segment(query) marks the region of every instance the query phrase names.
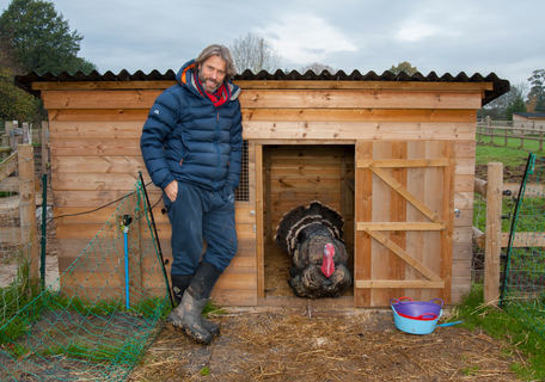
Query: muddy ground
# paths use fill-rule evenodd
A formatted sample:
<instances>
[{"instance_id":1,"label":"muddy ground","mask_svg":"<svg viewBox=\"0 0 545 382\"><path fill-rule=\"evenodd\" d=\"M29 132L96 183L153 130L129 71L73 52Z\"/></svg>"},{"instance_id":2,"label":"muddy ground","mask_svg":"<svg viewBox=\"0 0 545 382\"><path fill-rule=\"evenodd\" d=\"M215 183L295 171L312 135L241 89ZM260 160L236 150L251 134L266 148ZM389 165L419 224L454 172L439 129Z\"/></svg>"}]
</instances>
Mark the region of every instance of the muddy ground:
<instances>
[{"instance_id":1,"label":"muddy ground","mask_svg":"<svg viewBox=\"0 0 545 382\"><path fill-rule=\"evenodd\" d=\"M372 381L512 381L517 379L510 369L512 362L525 362L520 355L507 352L504 345L479 331L471 332L460 327L438 327L432 334L420 336L403 333L394 328L391 311L351 310L333 313L304 312L286 309L271 311L259 311L254 309L224 315L213 318L221 323L222 334L210 346L197 345L169 325L165 326L140 363L132 372L129 381Z\"/></svg>"}]
</instances>

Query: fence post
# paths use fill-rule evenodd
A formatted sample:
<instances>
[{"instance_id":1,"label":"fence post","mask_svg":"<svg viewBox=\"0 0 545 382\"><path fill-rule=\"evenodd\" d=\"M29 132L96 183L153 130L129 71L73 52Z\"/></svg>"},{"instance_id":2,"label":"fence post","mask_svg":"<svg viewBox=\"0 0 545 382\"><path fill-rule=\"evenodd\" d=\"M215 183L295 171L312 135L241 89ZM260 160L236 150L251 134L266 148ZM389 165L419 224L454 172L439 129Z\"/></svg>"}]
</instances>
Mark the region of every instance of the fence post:
<instances>
[{"instance_id":1,"label":"fence post","mask_svg":"<svg viewBox=\"0 0 545 382\"><path fill-rule=\"evenodd\" d=\"M5 126L5 132L8 137L9 142L9 146L11 147L12 152L16 151L17 142L14 130L15 126L13 121L6 121Z\"/></svg>"},{"instance_id":2,"label":"fence post","mask_svg":"<svg viewBox=\"0 0 545 382\"><path fill-rule=\"evenodd\" d=\"M28 256L29 268L29 277L31 281L39 281L39 255L36 230L35 203L35 180L34 165L33 148L31 144L22 144L17 146L19 184L21 236L24 254Z\"/></svg>"},{"instance_id":3,"label":"fence post","mask_svg":"<svg viewBox=\"0 0 545 382\"><path fill-rule=\"evenodd\" d=\"M484 302L488 304L492 304L496 305L499 297L500 273L501 237L501 220L502 208L503 186L503 164L499 162L492 162L488 164L488 176L486 202L485 262L484 271Z\"/></svg>"},{"instance_id":4,"label":"fence post","mask_svg":"<svg viewBox=\"0 0 545 382\"><path fill-rule=\"evenodd\" d=\"M48 170L49 154L48 146L49 142L49 138L48 121L42 121L41 124L41 173L46 174Z\"/></svg>"}]
</instances>

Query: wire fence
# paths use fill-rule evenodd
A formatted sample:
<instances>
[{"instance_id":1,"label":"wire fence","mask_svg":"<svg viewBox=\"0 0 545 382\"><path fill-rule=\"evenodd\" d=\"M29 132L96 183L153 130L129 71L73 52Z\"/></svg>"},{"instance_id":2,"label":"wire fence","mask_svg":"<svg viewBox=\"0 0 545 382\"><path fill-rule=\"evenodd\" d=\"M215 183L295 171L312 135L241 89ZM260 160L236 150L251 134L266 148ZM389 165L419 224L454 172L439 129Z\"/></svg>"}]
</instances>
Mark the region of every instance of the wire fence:
<instances>
[{"instance_id":1,"label":"wire fence","mask_svg":"<svg viewBox=\"0 0 545 382\"><path fill-rule=\"evenodd\" d=\"M168 288L164 275L164 266L158 255L157 241L151 224L148 204L143 192L143 185L139 182L135 191L128 194L117 203L115 211L81 253L59 276L59 290L41 289L28 281L28 264L19 263L17 275L10 285L0 289L0 381L38 380L59 381L120 381L126 379L130 371L158 331L158 323L170 307Z\"/></svg>"},{"instance_id":2,"label":"wire fence","mask_svg":"<svg viewBox=\"0 0 545 382\"><path fill-rule=\"evenodd\" d=\"M501 225L502 241L502 249L500 259L500 278L499 305L503 307L505 311L533 329L540 335L545 337L545 176L545 157L540 157L530 154L526 172L520 174L520 185L515 192L505 193L502 203L502 221ZM476 232L473 248L472 279L474 283L483 283L485 264L485 247L479 238L479 234L486 231L486 204L484 198L476 192L474 207L474 233Z\"/></svg>"}]
</instances>

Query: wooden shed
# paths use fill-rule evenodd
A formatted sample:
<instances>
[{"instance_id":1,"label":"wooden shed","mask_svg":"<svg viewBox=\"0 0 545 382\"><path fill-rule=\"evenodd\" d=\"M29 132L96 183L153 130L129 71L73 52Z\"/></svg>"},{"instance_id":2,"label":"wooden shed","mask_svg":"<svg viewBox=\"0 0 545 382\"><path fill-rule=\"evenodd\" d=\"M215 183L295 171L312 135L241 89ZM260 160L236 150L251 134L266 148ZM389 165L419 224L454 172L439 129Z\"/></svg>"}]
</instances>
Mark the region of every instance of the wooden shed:
<instances>
[{"instance_id":1,"label":"wooden shed","mask_svg":"<svg viewBox=\"0 0 545 382\"><path fill-rule=\"evenodd\" d=\"M345 219L345 241L352 258L353 288L341 298L312 303L343 307L372 307L388 305L390 298L408 295L420 299L439 297L455 303L470 289L471 278L473 190L475 161L476 110L507 91L510 84L494 75L423 75L359 73L314 74L284 73L280 71L274 74L245 72L234 80L243 90L241 97L245 151L241 185L237 191L236 214L239 250L232 263L217 283L213 296L219 304L245 306L309 303L304 299L294 297L287 285L289 260L273 243L274 230L282 215L296 206L319 200L340 212ZM28 75L16 78L20 85L40 95L49 114L54 214L58 216L89 210L121 196L132 189L141 169L145 172L139 148L140 132L150 107L159 93L174 83L174 72L130 73L123 71L118 74ZM60 246L61 273L95 234L104 220L113 211L111 207L91 215L65 217L57 220L56 233ZM165 255L170 256L168 220L158 205L154 210ZM151 199L156 199L161 191L154 189Z\"/></svg>"}]
</instances>

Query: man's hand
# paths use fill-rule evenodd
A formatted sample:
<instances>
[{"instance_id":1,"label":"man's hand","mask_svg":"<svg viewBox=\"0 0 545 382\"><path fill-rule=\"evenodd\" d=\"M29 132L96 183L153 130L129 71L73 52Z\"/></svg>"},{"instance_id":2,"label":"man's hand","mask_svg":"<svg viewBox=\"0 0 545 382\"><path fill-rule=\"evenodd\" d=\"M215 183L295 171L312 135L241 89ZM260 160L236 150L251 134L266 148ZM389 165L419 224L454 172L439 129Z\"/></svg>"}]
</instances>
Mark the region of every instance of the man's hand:
<instances>
[{"instance_id":1,"label":"man's hand","mask_svg":"<svg viewBox=\"0 0 545 382\"><path fill-rule=\"evenodd\" d=\"M176 200L178 192L178 182L175 180L170 183L164 188L164 191L171 202L173 202Z\"/></svg>"}]
</instances>

